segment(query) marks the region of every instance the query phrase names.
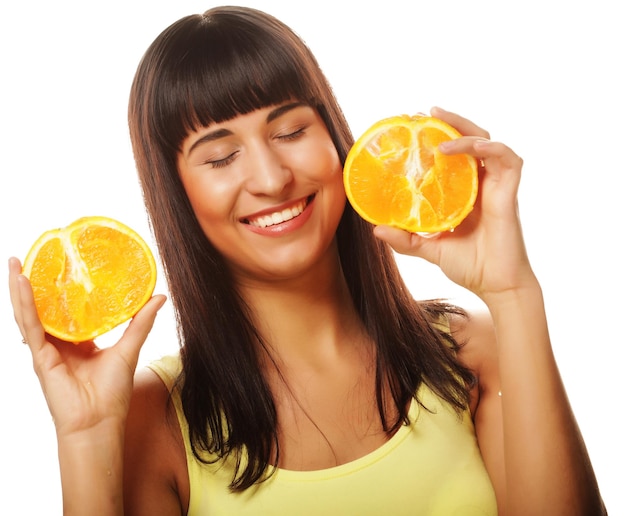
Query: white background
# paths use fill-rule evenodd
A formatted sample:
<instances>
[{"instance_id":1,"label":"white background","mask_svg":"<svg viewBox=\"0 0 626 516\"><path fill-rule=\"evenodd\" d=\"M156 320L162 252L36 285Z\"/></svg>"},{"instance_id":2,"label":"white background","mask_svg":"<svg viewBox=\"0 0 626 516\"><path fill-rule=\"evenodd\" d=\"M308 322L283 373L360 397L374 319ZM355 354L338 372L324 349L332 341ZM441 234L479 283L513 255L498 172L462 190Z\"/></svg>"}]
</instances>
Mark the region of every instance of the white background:
<instances>
[{"instance_id":1,"label":"white background","mask_svg":"<svg viewBox=\"0 0 626 516\"><path fill-rule=\"evenodd\" d=\"M496 1L385 1L372 4L334 1L331 8L308 2L247 1L290 24L309 44L329 78L356 135L382 116L428 110L433 104L465 114L514 148L526 160L519 201L529 252L544 289L555 353L611 515L626 514L624 497L623 364L625 302L624 204L626 85L624 77L626 41L623 16L618 2ZM109 215L129 224L151 241L131 155L126 123L128 89L141 54L161 30L180 17L212 7L211 1L138 0L116 3L35 0L3 3L0 9L0 141L2 176L0 184L0 257L23 256L42 231L65 225L85 214ZM2 345L0 466L4 480L0 485L0 514L61 514L54 428L32 369L29 355L14 324L5 280L0 293L0 328ZM465 304L476 301L445 281L438 270L415 259L400 261L416 297L447 296ZM176 347L172 313L166 305L142 353L142 363ZM166 291L161 278L156 291ZM115 338L116 330L100 341Z\"/></svg>"}]
</instances>

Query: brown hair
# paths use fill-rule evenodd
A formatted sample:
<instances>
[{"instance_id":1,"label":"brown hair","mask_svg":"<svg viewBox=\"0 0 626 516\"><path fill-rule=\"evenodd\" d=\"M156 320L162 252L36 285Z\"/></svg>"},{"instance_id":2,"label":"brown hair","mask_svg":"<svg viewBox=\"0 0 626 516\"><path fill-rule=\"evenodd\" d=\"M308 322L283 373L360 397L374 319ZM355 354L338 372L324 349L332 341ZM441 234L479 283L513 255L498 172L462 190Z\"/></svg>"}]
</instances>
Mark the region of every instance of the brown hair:
<instances>
[{"instance_id":1,"label":"brown hair","mask_svg":"<svg viewBox=\"0 0 626 516\"><path fill-rule=\"evenodd\" d=\"M348 124L321 69L308 47L293 31L272 16L250 8L222 7L178 20L159 35L146 52L138 68L131 90L129 110L130 134L143 193L175 309L183 367L181 395L192 447L198 460L209 462L233 456L236 466L231 488L240 491L267 477L268 466L278 462L277 422L272 394L258 366L258 352L265 345L251 321L250 311L238 294L225 261L206 238L195 217L178 174L176 163L182 142L191 130L292 99L307 103L318 111L329 131L342 163L353 141ZM413 300L400 275L391 249L373 236L371 224L364 222L347 203L337 231L337 243L343 270L357 310L377 346L376 378L379 410L384 427L391 433L407 420L407 405L423 381L460 410L467 406L467 387L473 376L455 361L456 341L432 323L447 312L461 312L443 303L418 303ZM390 387L399 417L389 426L381 392ZM450 345L440 345L443 337Z\"/></svg>"}]
</instances>

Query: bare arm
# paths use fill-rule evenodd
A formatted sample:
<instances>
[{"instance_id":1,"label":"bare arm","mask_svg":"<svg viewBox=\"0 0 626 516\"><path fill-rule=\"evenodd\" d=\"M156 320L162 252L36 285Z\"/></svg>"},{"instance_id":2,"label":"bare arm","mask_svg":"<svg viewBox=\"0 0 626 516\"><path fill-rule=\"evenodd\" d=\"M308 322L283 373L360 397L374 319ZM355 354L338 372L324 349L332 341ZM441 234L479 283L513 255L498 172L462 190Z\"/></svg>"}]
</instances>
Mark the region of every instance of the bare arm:
<instances>
[{"instance_id":1,"label":"bare arm","mask_svg":"<svg viewBox=\"0 0 626 516\"><path fill-rule=\"evenodd\" d=\"M391 244L396 251L421 257L438 265L451 280L473 292L484 301L492 320L488 325L468 327L472 365L481 377L480 397L475 416L476 426L482 452L496 489L500 514L512 515L547 514L551 516L591 516L605 513L592 467L560 377L551 346L541 288L527 258L517 207L517 191L521 175L522 161L507 145L491 141L487 132L460 116L437 109L433 114L456 126L464 136L439 148L447 154L466 153L481 158L485 165L481 167L479 196L474 210L454 232L427 239L388 227L376 227L376 235Z\"/></svg>"},{"instance_id":2,"label":"bare arm","mask_svg":"<svg viewBox=\"0 0 626 516\"><path fill-rule=\"evenodd\" d=\"M557 514L602 514L603 509L593 470L587 454L585 445L572 412L551 351L545 324L545 316L540 298L534 303L528 300L531 307L539 311L533 318L539 325L528 324L522 306L511 306L500 323L506 325L507 331L500 332L488 312L472 314L469 321L458 328L458 336L467 342L459 356L464 363L477 372L479 383L478 401L473 413L477 436L482 455L496 491L501 514L518 514L533 506L542 513ZM523 326L515 332L513 327L517 322Z\"/></svg>"},{"instance_id":3,"label":"bare arm","mask_svg":"<svg viewBox=\"0 0 626 516\"><path fill-rule=\"evenodd\" d=\"M90 514L123 515L122 476L123 468L122 464L124 431L122 422L105 421L95 427L78 434L68 435L57 434L59 463L63 496L63 515L68 516Z\"/></svg>"},{"instance_id":4,"label":"bare arm","mask_svg":"<svg viewBox=\"0 0 626 516\"><path fill-rule=\"evenodd\" d=\"M123 465L124 431L133 385L133 377L140 349L152 326L158 310L166 298L157 295L134 317L121 338L114 346L100 351L92 341L76 345L55 339L46 334L38 318L30 285L27 278L22 275L20 261L13 257L9 262L9 288L16 322L32 353L33 364L55 424L63 495L64 512L65 516L91 514L114 516L123 515Z\"/></svg>"},{"instance_id":5,"label":"bare arm","mask_svg":"<svg viewBox=\"0 0 626 516\"><path fill-rule=\"evenodd\" d=\"M587 451L571 408L552 352L541 291L538 284L522 290L503 293L489 304L494 324L502 393L502 418L507 499L508 514L517 514L516 507L534 507L550 514L587 515L602 514L599 491Z\"/></svg>"}]
</instances>

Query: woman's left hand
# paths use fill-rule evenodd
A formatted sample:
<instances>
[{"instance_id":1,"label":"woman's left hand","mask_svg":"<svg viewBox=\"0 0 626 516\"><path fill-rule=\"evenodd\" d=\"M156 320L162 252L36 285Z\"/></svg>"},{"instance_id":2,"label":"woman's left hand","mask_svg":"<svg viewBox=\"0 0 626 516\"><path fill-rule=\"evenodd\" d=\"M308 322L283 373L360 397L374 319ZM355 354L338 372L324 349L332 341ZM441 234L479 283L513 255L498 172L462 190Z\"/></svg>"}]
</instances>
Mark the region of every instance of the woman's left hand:
<instances>
[{"instance_id":1,"label":"woman's left hand","mask_svg":"<svg viewBox=\"0 0 626 516\"><path fill-rule=\"evenodd\" d=\"M485 301L492 295L528 286L536 283L526 252L518 212L517 195L523 161L507 145L489 140L489 133L472 122L456 114L434 107L430 113L458 129L463 137L441 145L440 150L447 155L465 153L475 157L483 164L479 168L479 193L473 210L468 216L454 231L424 236L385 226L375 227L375 235L388 243L399 253L420 257L439 266L452 281L470 290Z\"/></svg>"}]
</instances>

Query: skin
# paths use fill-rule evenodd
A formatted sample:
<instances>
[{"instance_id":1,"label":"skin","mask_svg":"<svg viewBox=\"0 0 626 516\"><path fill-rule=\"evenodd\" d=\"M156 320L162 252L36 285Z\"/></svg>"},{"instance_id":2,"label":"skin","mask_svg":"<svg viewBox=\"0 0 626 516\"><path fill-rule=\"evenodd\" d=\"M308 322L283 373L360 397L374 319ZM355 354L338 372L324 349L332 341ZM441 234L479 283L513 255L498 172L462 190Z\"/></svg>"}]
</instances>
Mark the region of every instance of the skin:
<instances>
[{"instance_id":1,"label":"skin","mask_svg":"<svg viewBox=\"0 0 626 516\"><path fill-rule=\"evenodd\" d=\"M228 258L243 296L253 309L262 335L270 336L276 359L281 363L290 392L269 365L265 371L277 403L282 457L280 467L303 470L330 467L361 457L386 442L373 403L373 349L353 309L338 263L334 234L344 200L339 162L322 121L309 109L298 105L274 118L271 107L199 130L186 138L178 161L180 174L197 217L209 238ZM450 323L460 341L466 341L459 358L477 373L478 384L472 393L471 409L479 445L496 492L500 514L594 515L604 513L593 471L558 372L550 344L541 289L526 255L517 209L517 193L523 161L505 144L490 141L486 131L460 116L436 108L430 113L456 127L465 136L440 148L445 154L466 153L483 160L479 198L473 212L454 232L427 239L389 227L376 227L374 233L397 251L436 263L450 279L478 295L487 310ZM46 336L36 315L31 291L17 259L11 259L9 281L15 319L32 352L34 365L56 424L66 514L83 513L91 507L100 514L185 514L190 495L181 431L162 421L168 395L161 381L149 370L133 374L140 349L165 298L156 295L132 321L120 342L101 351L92 343L69 347ZM301 216L275 229L260 229L245 222L298 203L315 195ZM85 448L102 454L85 461ZM324 441L310 421L314 420L329 441Z\"/></svg>"},{"instance_id":2,"label":"skin","mask_svg":"<svg viewBox=\"0 0 626 516\"><path fill-rule=\"evenodd\" d=\"M334 234L343 210L345 195L342 184L342 167L333 144L321 119L314 109L297 103L287 103L281 106L262 109L190 134L183 143L178 159L180 176L195 213L207 237L227 259L237 278L237 282L246 284L285 281L316 265L322 255L334 253ZM302 215L282 224L261 228L247 222L278 212L299 208L305 201L309 204Z\"/></svg>"}]
</instances>

